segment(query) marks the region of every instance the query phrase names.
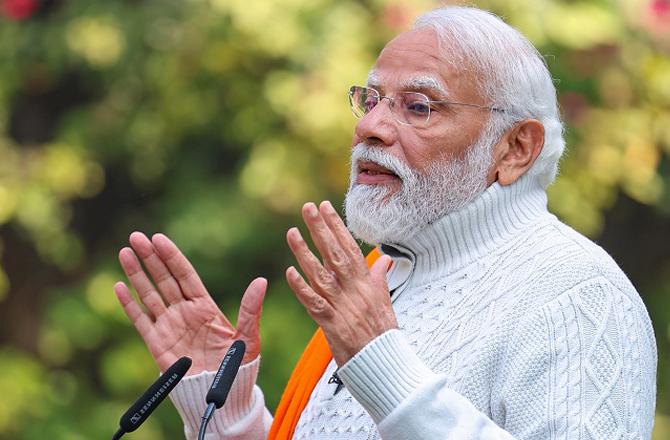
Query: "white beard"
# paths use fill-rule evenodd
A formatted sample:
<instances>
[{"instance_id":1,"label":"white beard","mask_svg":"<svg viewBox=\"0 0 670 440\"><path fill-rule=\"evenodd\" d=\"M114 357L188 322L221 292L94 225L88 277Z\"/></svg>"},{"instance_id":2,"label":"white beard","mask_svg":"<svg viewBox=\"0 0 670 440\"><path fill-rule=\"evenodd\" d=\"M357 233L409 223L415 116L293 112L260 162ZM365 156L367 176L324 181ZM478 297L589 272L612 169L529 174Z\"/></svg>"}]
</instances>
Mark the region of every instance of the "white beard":
<instances>
[{"instance_id":1,"label":"white beard","mask_svg":"<svg viewBox=\"0 0 670 440\"><path fill-rule=\"evenodd\" d=\"M411 237L431 223L444 216L460 209L485 190L487 174L492 163L492 149L497 139L486 130L480 139L467 149L463 158L441 159L436 161L423 173L418 172L396 157L390 154L383 148L369 146L363 143L357 145L352 151L350 185L345 200L345 211L347 226L356 238L372 245L378 245L384 243L399 243ZM391 194L391 187L383 185L356 184L359 161L372 161L390 170L401 179L401 187L395 194Z\"/></svg>"}]
</instances>

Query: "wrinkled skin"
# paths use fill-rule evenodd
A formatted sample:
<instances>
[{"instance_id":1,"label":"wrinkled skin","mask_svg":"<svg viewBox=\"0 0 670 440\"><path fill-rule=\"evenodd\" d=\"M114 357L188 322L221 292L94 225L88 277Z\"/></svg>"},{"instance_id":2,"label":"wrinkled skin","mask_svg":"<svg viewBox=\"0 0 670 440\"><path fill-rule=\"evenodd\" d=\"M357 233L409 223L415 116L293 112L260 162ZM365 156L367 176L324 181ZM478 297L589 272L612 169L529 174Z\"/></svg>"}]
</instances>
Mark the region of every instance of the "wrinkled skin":
<instances>
[{"instance_id":1,"label":"wrinkled skin","mask_svg":"<svg viewBox=\"0 0 670 440\"><path fill-rule=\"evenodd\" d=\"M129 239L131 247L124 247L119 254L119 261L131 284L138 293L139 304L132 296L127 286L121 282L116 284L114 290L125 312L145 342L161 371L165 371L174 361L183 356L191 356L193 363L188 375L197 374L203 371L216 371L228 348L237 339L243 340L247 346L243 363L250 362L260 354L259 324L267 281L261 277L252 281L243 296L235 329L213 300L191 264L172 241L162 234L155 234L151 240L140 232L134 232Z\"/></svg>"}]
</instances>

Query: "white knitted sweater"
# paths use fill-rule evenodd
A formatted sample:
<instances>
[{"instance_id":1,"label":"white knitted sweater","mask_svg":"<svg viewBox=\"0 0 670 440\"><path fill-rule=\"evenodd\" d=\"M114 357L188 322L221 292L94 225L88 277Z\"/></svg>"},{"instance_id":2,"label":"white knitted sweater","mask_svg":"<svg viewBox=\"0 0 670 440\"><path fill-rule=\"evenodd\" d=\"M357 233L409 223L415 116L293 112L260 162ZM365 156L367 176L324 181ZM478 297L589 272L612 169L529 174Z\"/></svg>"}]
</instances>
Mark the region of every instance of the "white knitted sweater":
<instances>
[{"instance_id":1,"label":"white knitted sweater","mask_svg":"<svg viewBox=\"0 0 670 440\"><path fill-rule=\"evenodd\" d=\"M656 346L648 314L636 290L605 251L558 220L546 210L546 193L527 176L510 186L493 185L463 210L442 218L405 242L382 248L397 262L389 280L400 329L381 335L338 370L346 388L334 395L337 384L327 382L337 366L332 361L314 390L296 428L294 439L590 439L650 439L655 405ZM264 406L262 392L254 385L259 361L243 366L228 401L209 426L207 440L265 439L272 418ZM185 379L171 395L185 423L186 437L195 440L205 395L214 373L205 373Z\"/></svg>"}]
</instances>

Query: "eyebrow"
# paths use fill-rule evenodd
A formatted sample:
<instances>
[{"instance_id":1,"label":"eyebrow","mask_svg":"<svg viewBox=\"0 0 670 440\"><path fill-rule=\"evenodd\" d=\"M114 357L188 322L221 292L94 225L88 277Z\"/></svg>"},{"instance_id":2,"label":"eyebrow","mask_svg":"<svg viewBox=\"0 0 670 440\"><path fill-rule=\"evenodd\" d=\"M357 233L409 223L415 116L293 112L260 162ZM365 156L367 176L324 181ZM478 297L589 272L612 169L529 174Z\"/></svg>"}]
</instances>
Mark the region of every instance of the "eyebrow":
<instances>
[{"instance_id":1,"label":"eyebrow","mask_svg":"<svg viewBox=\"0 0 670 440\"><path fill-rule=\"evenodd\" d=\"M450 99L450 95L446 88L436 79L430 76L417 76L402 81L400 84L400 89L406 91L411 91L424 93L441 99L448 100ZM383 87L375 71L371 70L368 75L367 86L377 89L383 92Z\"/></svg>"},{"instance_id":2,"label":"eyebrow","mask_svg":"<svg viewBox=\"0 0 670 440\"><path fill-rule=\"evenodd\" d=\"M401 87L403 90L420 92L439 97L442 99L449 99L449 94L445 87L440 82L434 78L429 76L417 76L408 79L401 82Z\"/></svg>"},{"instance_id":3,"label":"eyebrow","mask_svg":"<svg viewBox=\"0 0 670 440\"><path fill-rule=\"evenodd\" d=\"M374 69L371 69L368 75L367 84L368 87L379 88L380 86L380 82L378 77Z\"/></svg>"}]
</instances>

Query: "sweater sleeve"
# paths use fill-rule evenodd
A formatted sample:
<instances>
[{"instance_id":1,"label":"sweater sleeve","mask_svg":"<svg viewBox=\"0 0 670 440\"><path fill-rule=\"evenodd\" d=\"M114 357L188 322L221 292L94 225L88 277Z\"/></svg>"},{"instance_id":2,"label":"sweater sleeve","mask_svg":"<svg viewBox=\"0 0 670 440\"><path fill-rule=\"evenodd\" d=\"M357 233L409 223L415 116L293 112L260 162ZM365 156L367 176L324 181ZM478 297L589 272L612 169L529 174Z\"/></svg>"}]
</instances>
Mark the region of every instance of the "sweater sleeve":
<instances>
[{"instance_id":1,"label":"sweater sleeve","mask_svg":"<svg viewBox=\"0 0 670 440\"><path fill-rule=\"evenodd\" d=\"M257 358L253 361L244 365L240 368L223 407L214 412L207 428L206 440L265 440L273 418L265 406L263 393L255 383L261 358ZM170 396L184 423L185 438L189 440L197 439L201 419L206 407L205 398L216 373L207 371L196 375L185 377L172 392Z\"/></svg>"},{"instance_id":2,"label":"sweater sleeve","mask_svg":"<svg viewBox=\"0 0 670 440\"><path fill-rule=\"evenodd\" d=\"M400 331L392 330L376 338L340 369L339 376L352 394L371 416L384 440L452 438L457 439L574 439L586 437L594 439L631 438L650 438L654 413L656 356L651 327L644 307L606 282L597 281L581 285L528 314L519 324L511 337L498 369L492 373L490 414L483 413L466 398L449 387L446 375L433 373L414 352Z\"/></svg>"}]
</instances>

